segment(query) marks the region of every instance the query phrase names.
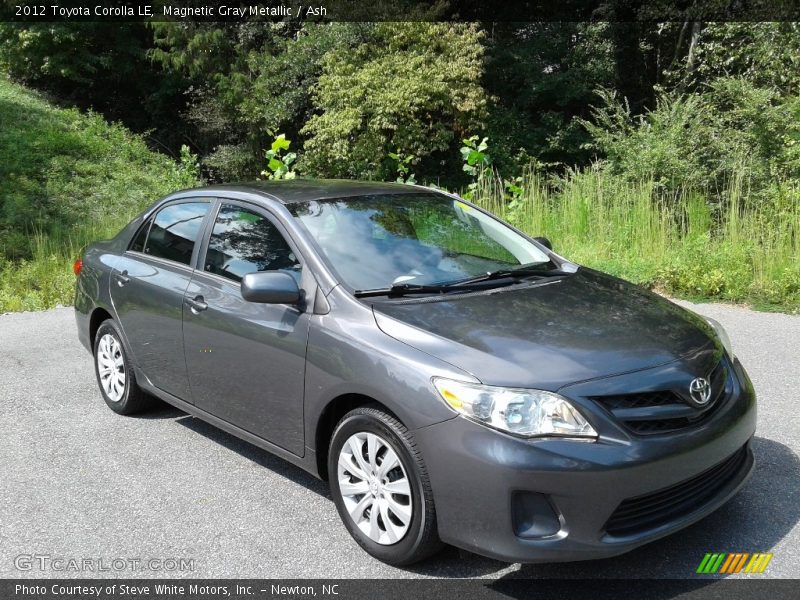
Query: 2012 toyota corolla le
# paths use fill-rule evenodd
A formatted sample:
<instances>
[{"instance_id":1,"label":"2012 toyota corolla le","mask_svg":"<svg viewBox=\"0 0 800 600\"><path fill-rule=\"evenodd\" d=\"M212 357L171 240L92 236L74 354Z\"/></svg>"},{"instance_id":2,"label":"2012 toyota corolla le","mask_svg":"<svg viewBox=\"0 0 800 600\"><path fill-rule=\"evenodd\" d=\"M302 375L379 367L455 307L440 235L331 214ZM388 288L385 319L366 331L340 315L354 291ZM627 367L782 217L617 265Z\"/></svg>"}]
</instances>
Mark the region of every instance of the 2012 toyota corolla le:
<instances>
[{"instance_id":1,"label":"2012 toyota corolla le","mask_svg":"<svg viewBox=\"0 0 800 600\"><path fill-rule=\"evenodd\" d=\"M630 283L573 263L553 252L547 239L531 238L461 198L426 188L395 184L297 180L187 190L157 201L111 240L92 244L77 263L75 310L80 341L92 352L99 387L106 404L120 415L142 411L156 397L329 480L332 498L348 531L367 552L388 563L403 565L425 558L446 543L506 561L569 561L616 555L685 527L717 509L743 486L754 465L750 444L757 418L754 390L722 327Z\"/></svg>"}]
</instances>

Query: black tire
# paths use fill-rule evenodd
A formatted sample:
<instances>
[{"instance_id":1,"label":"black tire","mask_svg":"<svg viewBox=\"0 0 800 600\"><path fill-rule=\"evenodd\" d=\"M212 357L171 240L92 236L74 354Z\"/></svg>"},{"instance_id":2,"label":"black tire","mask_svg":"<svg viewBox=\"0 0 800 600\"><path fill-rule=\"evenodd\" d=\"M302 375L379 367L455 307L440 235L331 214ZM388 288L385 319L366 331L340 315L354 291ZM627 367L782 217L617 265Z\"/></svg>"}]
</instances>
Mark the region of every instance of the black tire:
<instances>
[{"instance_id":1,"label":"black tire","mask_svg":"<svg viewBox=\"0 0 800 600\"><path fill-rule=\"evenodd\" d=\"M366 552L385 563L397 566L406 566L424 559L438 552L443 546L438 536L436 517L432 491L423 459L417 447L414 437L398 419L377 407L368 406L355 409L344 416L337 425L332 436L328 457L328 475L332 497L342 520L351 535ZM376 434L394 451L401 462L411 488L412 508L411 522L405 535L398 541L390 545L377 543L359 529L348 511L341 493L337 473L339 456L343 446L352 435L362 432Z\"/></svg>"},{"instance_id":2,"label":"black tire","mask_svg":"<svg viewBox=\"0 0 800 600\"><path fill-rule=\"evenodd\" d=\"M118 414L129 415L144 411L152 407L154 403L152 397L148 395L139 387L117 324L111 319L107 319L98 327L93 344L93 353L95 373L102 396L109 408ZM125 376L124 388L118 400L109 396L101 379L100 367L98 355L100 343L105 336L111 336L115 340L118 353L121 357Z\"/></svg>"}]
</instances>

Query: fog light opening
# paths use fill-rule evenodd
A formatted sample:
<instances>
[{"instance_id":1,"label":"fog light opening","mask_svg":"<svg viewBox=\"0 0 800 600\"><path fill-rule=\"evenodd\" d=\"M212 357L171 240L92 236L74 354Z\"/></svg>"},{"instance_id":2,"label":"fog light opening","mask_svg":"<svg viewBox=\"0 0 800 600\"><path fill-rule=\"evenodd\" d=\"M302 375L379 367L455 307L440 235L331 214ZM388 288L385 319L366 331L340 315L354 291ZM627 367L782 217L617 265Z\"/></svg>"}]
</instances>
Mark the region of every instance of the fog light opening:
<instances>
[{"instance_id":1,"label":"fog light opening","mask_svg":"<svg viewBox=\"0 0 800 600\"><path fill-rule=\"evenodd\" d=\"M548 537L557 534L561 528L561 522L552 504L546 495L534 492L519 491L512 493L512 522L514 533L518 538L530 539Z\"/></svg>"}]
</instances>

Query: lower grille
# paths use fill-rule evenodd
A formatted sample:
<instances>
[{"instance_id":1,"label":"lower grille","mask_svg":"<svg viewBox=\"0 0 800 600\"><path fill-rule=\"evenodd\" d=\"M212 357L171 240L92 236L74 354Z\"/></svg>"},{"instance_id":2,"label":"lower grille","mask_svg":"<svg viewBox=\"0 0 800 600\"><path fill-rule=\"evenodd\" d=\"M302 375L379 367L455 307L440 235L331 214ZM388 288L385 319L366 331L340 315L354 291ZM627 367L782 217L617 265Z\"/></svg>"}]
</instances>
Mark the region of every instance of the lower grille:
<instances>
[{"instance_id":1,"label":"lower grille","mask_svg":"<svg viewBox=\"0 0 800 600\"><path fill-rule=\"evenodd\" d=\"M606 523L605 530L609 535L620 536L633 534L651 529L667 523L677 517L701 506L716 495L722 488L737 476L748 458L748 450L745 446L723 462L688 480L652 493L624 500L617 508Z\"/></svg>"}]
</instances>

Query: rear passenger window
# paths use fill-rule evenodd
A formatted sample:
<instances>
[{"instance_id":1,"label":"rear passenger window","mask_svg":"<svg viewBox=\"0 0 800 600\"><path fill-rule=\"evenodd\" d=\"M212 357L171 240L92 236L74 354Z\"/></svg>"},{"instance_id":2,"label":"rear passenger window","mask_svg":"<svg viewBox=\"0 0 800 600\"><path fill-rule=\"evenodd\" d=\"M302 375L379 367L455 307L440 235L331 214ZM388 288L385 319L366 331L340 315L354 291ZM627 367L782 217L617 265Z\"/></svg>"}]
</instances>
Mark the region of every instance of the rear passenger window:
<instances>
[{"instance_id":1,"label":"rear passenger window","mask_svg":"<svg viewBox=\"0 0 800 600\"><path fill-rule=\"evenodd\" d=\"M209 206L207 202L188 202L168 206L162 209L156 216L152 225L146 242L145 253L152 256L172 260L183 264L190 265L194 244L199 236L201 227Z\"/></svg>"}]
</instances>

